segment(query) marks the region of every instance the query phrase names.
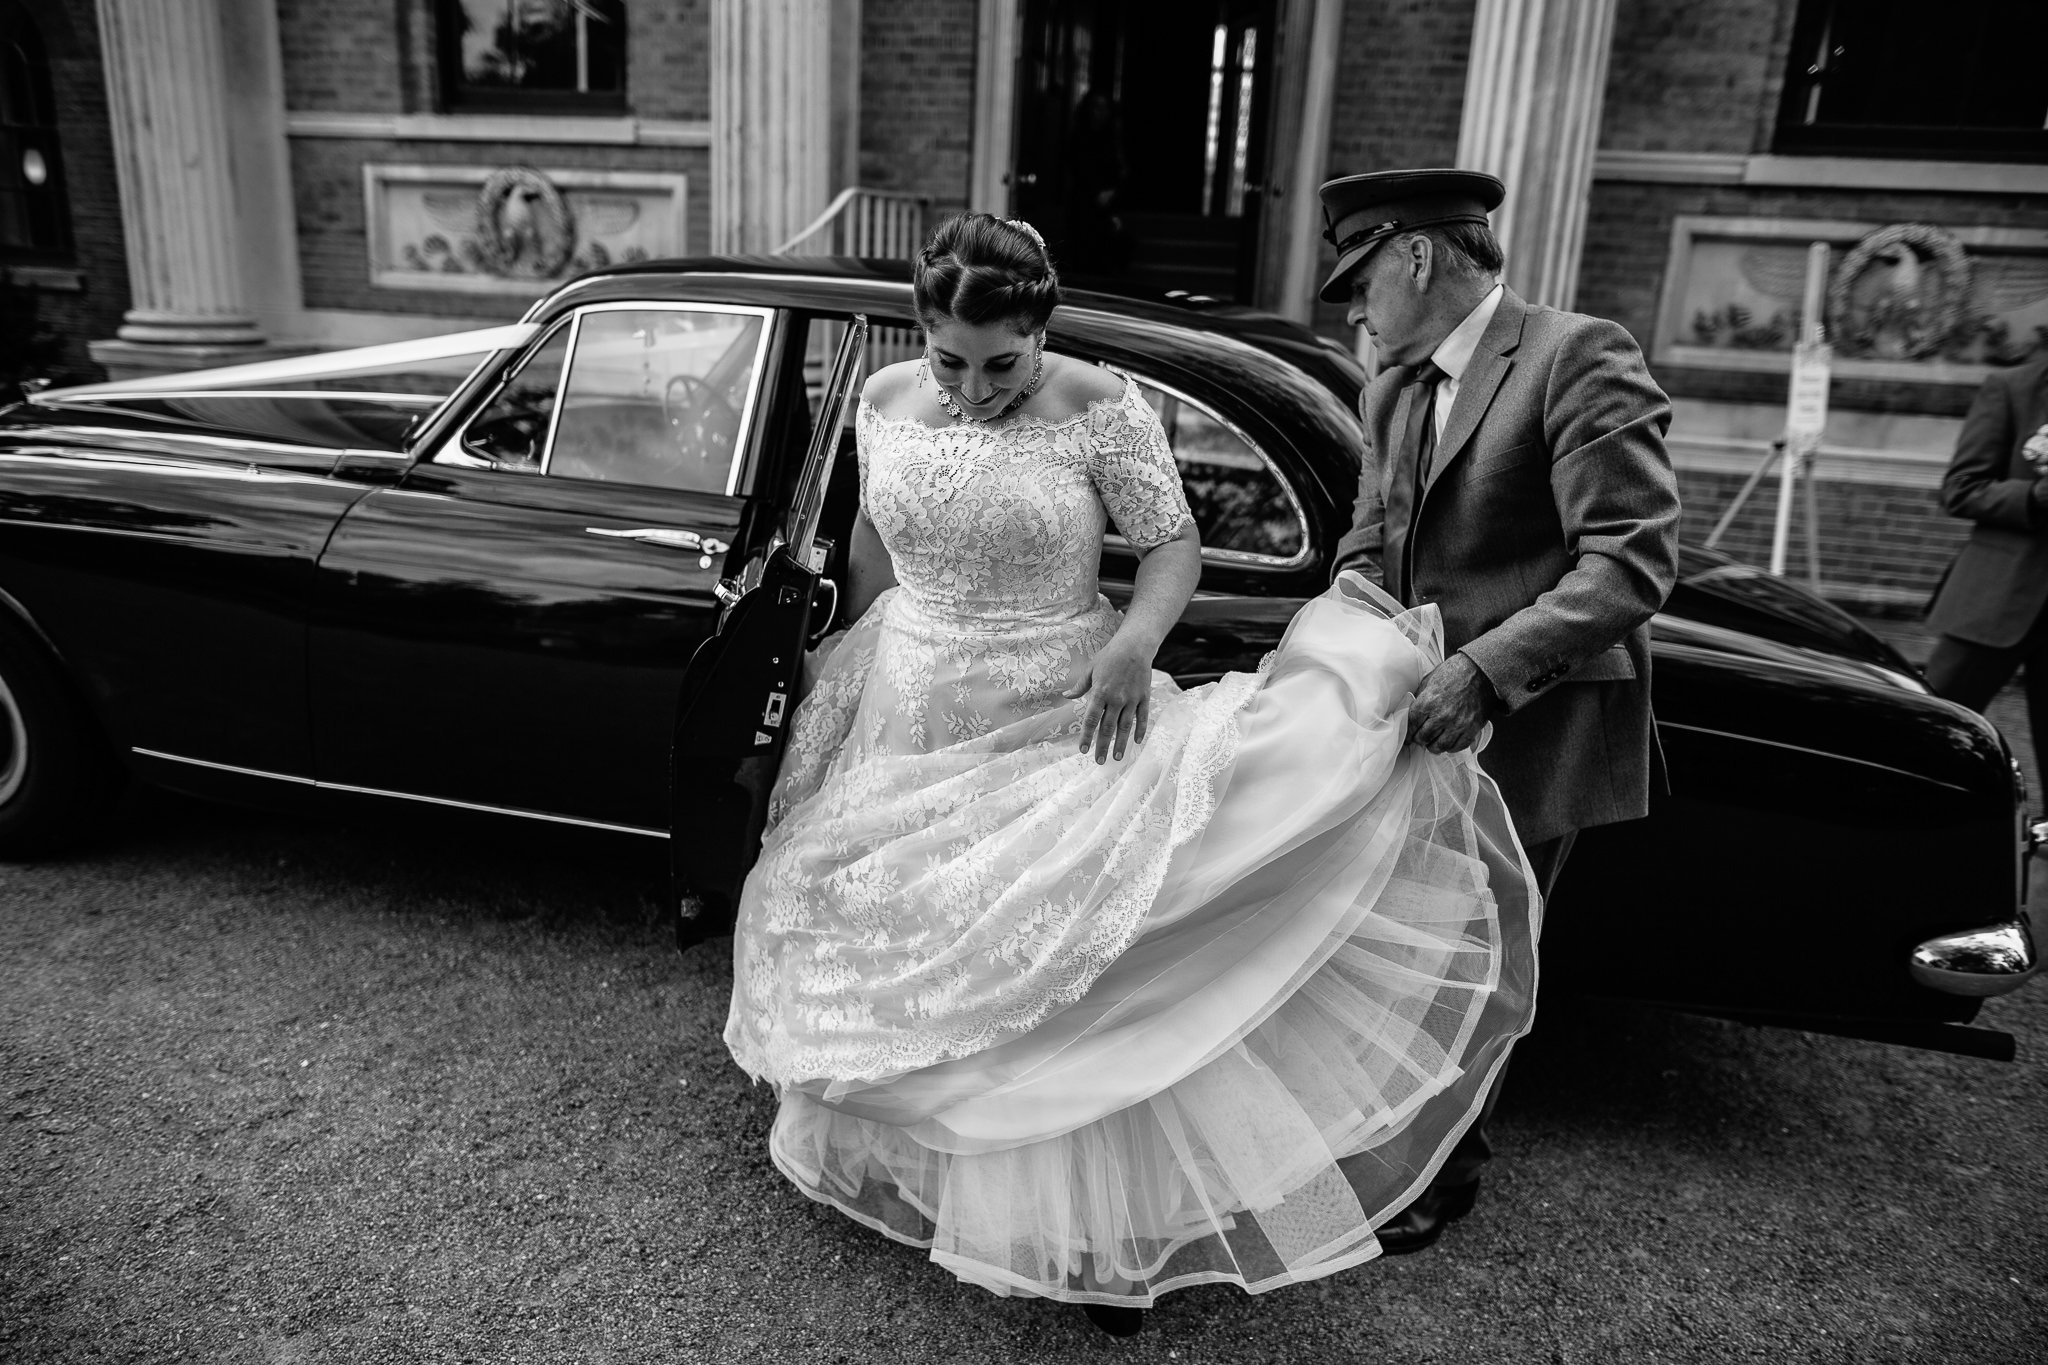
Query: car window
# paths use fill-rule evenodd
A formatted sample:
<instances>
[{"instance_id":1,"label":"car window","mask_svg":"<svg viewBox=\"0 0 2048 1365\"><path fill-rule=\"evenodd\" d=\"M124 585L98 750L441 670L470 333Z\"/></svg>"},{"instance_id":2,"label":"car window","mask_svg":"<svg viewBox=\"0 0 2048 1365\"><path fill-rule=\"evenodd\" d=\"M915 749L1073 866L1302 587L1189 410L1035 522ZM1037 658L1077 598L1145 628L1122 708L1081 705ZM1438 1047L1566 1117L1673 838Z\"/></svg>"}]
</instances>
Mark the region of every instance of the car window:
<instances>
[{"instance_id":1,"label":"car window","mask_svg":"<svg viewBox=\"0 0 2048 1365\"><path fill-rule=\"evenodd\" d=\"M760 367L765 320L762 314L673 308L592 309L579 316L559 412L544 468L549 476L725 493L729 490Z\"/></svg>"},{"instance_id":2,"label":"car window","mask_svg":"<svg viewBox=\"0 0 2048 1365\"><path fill-rule=\"evenodd\" d=\"M572 328L564 322L518 367L464 432L455 453L443 460L450 463L473 464L515 472L540 473Z\"/></svg>"},{"instance_id":3,"label":"car window","mask_svg":"<svg viewBox=\"0 0 2048 1365\"><path fill-rule=\"evenodd\" d=\"M1238 428L1200 404L1141 377L1135 377L1142 394L1158 414L1179 468L1204 549L1279 561L1295 559L1305 547L1305 519L1299 505L1270 460Z\"/></svg>"}]
</instances>

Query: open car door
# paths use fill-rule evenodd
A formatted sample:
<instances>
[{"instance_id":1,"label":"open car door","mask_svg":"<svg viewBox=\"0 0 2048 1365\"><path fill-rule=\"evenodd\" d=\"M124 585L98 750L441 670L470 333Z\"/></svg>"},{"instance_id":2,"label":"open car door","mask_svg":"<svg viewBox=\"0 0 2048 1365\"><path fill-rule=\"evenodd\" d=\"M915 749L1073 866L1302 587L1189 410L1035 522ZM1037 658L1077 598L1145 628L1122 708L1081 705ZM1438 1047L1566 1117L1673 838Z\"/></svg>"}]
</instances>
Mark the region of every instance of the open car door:
<instances>
[{"instance_id":1,"label":"open car door","mask_svg":"<svg viewBox=\"0 0 2048 1365\"><path fill-rule=\"evenodd\" d=\"M742 882L758 854L769 794L787 741L801 662L810 637L814 603L822 584L827 547L818 540L818 527L843 422L860 374L868 327L865 316L855 316L846 330L820 396L811 442L780 530L736 578L720 585L719 596L726 605L716 631L697 650L683 675L672 754L671 867L679 950L731 930Z\"/></svg>"}]
</instances>

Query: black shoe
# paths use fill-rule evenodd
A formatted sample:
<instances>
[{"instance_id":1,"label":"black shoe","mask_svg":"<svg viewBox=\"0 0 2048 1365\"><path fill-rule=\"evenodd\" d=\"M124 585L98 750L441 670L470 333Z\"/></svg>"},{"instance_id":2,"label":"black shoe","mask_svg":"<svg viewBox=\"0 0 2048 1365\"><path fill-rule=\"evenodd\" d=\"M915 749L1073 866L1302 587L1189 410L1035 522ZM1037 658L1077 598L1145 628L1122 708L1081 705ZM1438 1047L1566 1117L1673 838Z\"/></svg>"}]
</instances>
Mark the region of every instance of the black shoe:
<instances>
[{"instance_id":1,"label":"black shoe","mask_svg":"<svg viewBox=\"0 0 2048 1365\"><path fill-rule=\"evenodd\" d=\"M1449 1223L1468 1214L1474 1206L1480 1182L1476 1179L1465 1184L1449 1187L1431 1184L1416 1200L1376 1231L1384 1254L1399 1255L1422 1251L1434 1244Z\"/></svg>"},{"instance_id":2,"label":"black shoe","mask_svg":"<svg viewBox=\"0 0 2048 1365\"><path fill-rule=\"evenodd\" d=\"M1082 1307L1087 1317L1100 1329L1111 1336L1124 1337L1135 1335L1142 1329L1144 1314L1143 1310L1138 1308L1090 1303L1083 1303Z\"/></svg>"}]
</instances>

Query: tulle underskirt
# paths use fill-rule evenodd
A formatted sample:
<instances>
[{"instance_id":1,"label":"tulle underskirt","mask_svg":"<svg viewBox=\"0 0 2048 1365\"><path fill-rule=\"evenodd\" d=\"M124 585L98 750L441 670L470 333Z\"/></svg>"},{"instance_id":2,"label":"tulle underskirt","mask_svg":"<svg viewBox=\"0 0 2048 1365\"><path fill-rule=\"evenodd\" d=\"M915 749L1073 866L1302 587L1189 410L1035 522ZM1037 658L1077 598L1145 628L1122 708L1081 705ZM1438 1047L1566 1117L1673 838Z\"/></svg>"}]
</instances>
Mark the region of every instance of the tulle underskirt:
<instances>
[{"instance_id":1,"label":"tulle underskirt","mask_svg":"<svg viewBox=\"0 0 2048 1365\"><path fill-rule=\"evenodd\" d=\"M1533 1019L1540 906L1499 794L1469 754L1438 756L1402 743L1408 697L1441 651L1434 609L1409 612L1350 575L1300 614L1255 689L1212 687L1160 699L1160 708L1236 707L1234 759L1217 775L1205 826L1175 852L1134 936L1070 1004L984 1048L891 1075L781 1075L771 1157L800 1191L895 1239L922 1248L959 1278L997 1293L1142 1307L1174 1288L1225 1281L1255 1293L1328 1275L1380 1254L1374 1231L1417 1195L1479 1112L1491 1081Z\"/></svg>"}]
</instances>

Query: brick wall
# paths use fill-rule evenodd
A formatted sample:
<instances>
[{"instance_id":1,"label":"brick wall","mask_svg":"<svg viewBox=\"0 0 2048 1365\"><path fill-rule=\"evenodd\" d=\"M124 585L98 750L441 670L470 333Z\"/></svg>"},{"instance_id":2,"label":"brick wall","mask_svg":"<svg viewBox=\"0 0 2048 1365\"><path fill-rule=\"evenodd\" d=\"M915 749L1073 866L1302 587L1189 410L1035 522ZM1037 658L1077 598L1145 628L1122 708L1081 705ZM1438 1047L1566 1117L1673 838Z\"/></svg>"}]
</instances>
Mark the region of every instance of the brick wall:
<instances>
[{"instance_id":1,"label":"brick wall","mask_svg":"<svg viewBox=\"0 0 2048 1365\"><path fill-rule=\"evenodd\" d=\"M438 108L438 31L433 0L277 0L288 109L361 112L432 112ZM709 119L709 0L660 0L628 5L627 101L631 111L646 118Z\"/></svg>"},{"instance_id":2,"label":"brick wall","mask_svg":"<svg viewBox=\"0 0 2048 1365\"><path fill-rule=\"evenodd\" d=\"M627 98L632 111L641 117L701 120L710 119L709 68L709 0L659 0L627 6L629 27Z\"/></svg>"},{"instance_id":3,"label":"brick wall","mask_svg":"<svg viewBox=\"0 0 2048 1365\"><path fill-rule=\"evenodd\" d=\"M975 0L864 0L861 9L860 119L860 183L868 187L929 195L936 215L966 208L970 183L974 116L977 6Z\"/></svg>"},{"instance_id":4,"label":"brick wall","mask_svg":"<svg viewBox=\"0 0 2048 1365\"><path fill-rule=\"evenodd\" d=\"M431 34L432 24L406 24L411 9L427 4L429 0L276 0L287 109L389 113L408 110L401 54L409 52L412 37Z\"/></svg>"},{"instance_id":5,"label":"brick wall","mask_svg":"<svg viewBox=\"0 0 2048 1365\"><path fill-rule=\"evenodd\" d=\"M85 351L86 340L113 336L130 302L125 245L94 0L46 0L29 8L39 26L49 58L70 217L72 253L67 265L78 272L78 288L34 288L38 328L55 333L63 348L50 376L65 381L104 378Z\"/></svg>"},{"instance_id":6,"label":"brick wall","mask_svg":"<svg viewBox=\"0 0 2048 1365\"><path fill-rule=\"evenodd\" d=\"M1782 88L1796 0L1620 0L1616 15L1599 146L1620 150L1743 153L1766 151Z\"/></svg>"},{"instance_id":7,"label":"brick wall","mask_svg":"<svg viewBox=\"0 0 2048 1365\"><path fill-rule=\"evenodd\" d=\"M658 171L688 174L687 249L701 252L709 246L709 155L707 149L593 145L294 138L290 148L305 304L310 307L471 316L515 316L526 307L526 298L374 288L369 281L362 166L374 162L477 165L529 164L545 168ZM439 109L436 25L432 0L278 0L288 108L297 111L433 113ZM709 0L666 0L628 5L628 106L640 117L693 120L709 119Z\"/></svg>"},{"instance_id":8,"label":"brick wall","mask_svg":"<svg viewBox=\"0 0 2048 1365\"><path fill-rule=\"evenodd\" d=\"M1653 344L1658 300L1667 264L1673 218L1682 215L1862 221L1873 223L1919 222L1945 226L2041 227L2048 222L2048 196L1961 194L1603 182L1595 183L1581 268L1578 309L1622 322L1649 352ZM1837 379L1830 400L1836 407L1960 416L1973 396L1967 387ZM1744 402L1778 402L1784 399L1784 376L1659 367L1659 378L1673 394Z\"/></svg>"},{"instance_id":9,"label":"brick wall","mask_svg":"<svg viewBox=\"0 0 2048 1365\"><path fill-rule=\"evenodd\" d=\"M1351 0L1345 5L1327 165L1329 177L1407 167L1455 164L1476 0ZM1341 305L1318 304L1312 325L1332 336L1349 337ZM1318 282L1335 266L1335 255L1325 243L1318 269Z\"/></svg>"},{"instance_id":10,"label":"brick wall","mask_svg":"<svg viewBox=\"0 0 2048 1365\"><path fill-rule=\"evenodd\" d=\"M709 164L708 149L548 145L472 142L398 142L304 137L293 141L292 163L301 266L307 307L486 317L516 317L541 289L526 297L379 288L370 285L362 165L383 162L494 167L510 164L532 164L545 171L554 168L681 173L690 176L686 250L701 254L709 243Z\"/></svg>"},{"instance_id":11,"label":"brick wall","mask_svg":"<svg viewBox=\"0 0 2048 1365\"><path fill-rule=\"evenodd\" d=\"M1824 481L1815 486L1823 594L1848 605L1890 614L1915 615L1970 530L1970 523L1945 515L1933 490ZM1684 510L1681 533L1688 542L1703 543L1742 485L1743 475L1683 470L1678 474ZM1716 548L1760 567L1768 566L1778 495L1776 471L1746 503ZM1804 583L1807 573L1804 488L1795 501L1787 561L1788 575Z\"/></svg>"}]
</instances>

